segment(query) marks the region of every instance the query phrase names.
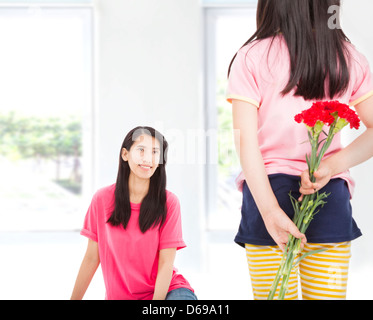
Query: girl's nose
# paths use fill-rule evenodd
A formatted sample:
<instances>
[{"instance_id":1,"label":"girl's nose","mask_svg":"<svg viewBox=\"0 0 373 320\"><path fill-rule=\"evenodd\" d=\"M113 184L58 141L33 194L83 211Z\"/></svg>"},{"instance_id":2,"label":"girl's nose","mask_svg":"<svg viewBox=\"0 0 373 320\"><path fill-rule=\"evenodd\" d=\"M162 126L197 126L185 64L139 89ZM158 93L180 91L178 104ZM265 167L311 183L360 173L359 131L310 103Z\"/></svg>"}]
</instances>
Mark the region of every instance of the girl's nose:
<instances>
[{"instance_id":1,"label":"girl's nose","mask_svg":"<svg viewBox=\"0 0 373 320\"><path fill-rule=\"evenodd\" d=\"M150 151L146 151L145 153L144 151L143 162L144 162L148 164L151 164L152 162L152 152Z\"/></svg>"}]
</instances>

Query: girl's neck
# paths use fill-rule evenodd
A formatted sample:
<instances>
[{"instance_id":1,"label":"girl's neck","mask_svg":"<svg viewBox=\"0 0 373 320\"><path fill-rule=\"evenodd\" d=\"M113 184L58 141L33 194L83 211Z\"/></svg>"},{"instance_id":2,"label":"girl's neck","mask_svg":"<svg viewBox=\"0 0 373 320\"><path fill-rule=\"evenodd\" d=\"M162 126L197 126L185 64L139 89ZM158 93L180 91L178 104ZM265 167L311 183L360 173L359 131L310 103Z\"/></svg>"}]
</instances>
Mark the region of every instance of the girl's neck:
<instances>
[{"instance_id":1,"label":"girl's neck","mask_svg":"<svg viewBox=\"0 0 373 320\"><path fill-rule=\"evenodd\" d=\"M150 179L148 179L144 180L137 177L131 173L129 177L128 186L129 184L130 202L133 203L141 203L144 198L147 194L149 189Z\"/></svg>"}]
</instances>

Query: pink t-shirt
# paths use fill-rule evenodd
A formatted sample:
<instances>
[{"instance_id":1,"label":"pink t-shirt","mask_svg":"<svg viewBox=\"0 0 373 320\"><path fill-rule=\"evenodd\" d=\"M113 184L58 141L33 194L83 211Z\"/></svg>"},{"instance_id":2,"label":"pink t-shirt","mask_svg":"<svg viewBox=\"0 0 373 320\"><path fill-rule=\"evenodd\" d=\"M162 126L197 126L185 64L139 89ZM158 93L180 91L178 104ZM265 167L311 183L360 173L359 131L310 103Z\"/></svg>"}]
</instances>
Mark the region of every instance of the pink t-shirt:
<instances>
[{"instance_id":1,"label":"pink t-shirt","mask_svg":"<svg viewBox=\"0 0 373 320\"><path fill-rule=\"evenodd\" d=\"M282 97L281 92L288 82L290 69L289 55L285 40L280 36L274 39L271 50L267 53L272 39L266 39L253 42L240 49L232 66L227 89L227 99L230 103L234 99L249 102L258 108L258 139L267 174L282 173L292 175L300 175L307 167L305 155L310 153L311 148L308 139L307 131L305 126L294 121L294 116L303 110L309 108L314 101L306 101L301 97L294 96L294 91ZM333 99L354 106L373 95L373 80L367 59L350 44L348 44L350 55L350 83L346 93ZM342 149L340 133L335 136L325 158ZM354 188L354 182L348 171L335 176L346 180L352 196ZM238 189L242 191L242 184L245 178L242 172L236 179Z\"/></svg>"},{"instance_id":2,"label":"pink t-shirt","mask_svg":"<svg viewBox=\"0 0 373 320\"><path fill-rule=\"evenodd\" d=\"M186 246L182 237L180 207L178 199L173 193L167 191L167 215L165 223L160 227L151 228L143 234L140 230L138 223L141 204L131 203L131 216L126 229L121 226L115 227L106 222L110 216L114 206L114 198L115 184L96 191L84 220L84 224L81 234L98 243L100 260L106 291L106 299L125 300L149 300L153 298L156 278L158 270L159 250L167 248L175 248L180 249ZM186 279L174 268L169 290L185 287L193 291Z\"/></svg>"}]
</instances>

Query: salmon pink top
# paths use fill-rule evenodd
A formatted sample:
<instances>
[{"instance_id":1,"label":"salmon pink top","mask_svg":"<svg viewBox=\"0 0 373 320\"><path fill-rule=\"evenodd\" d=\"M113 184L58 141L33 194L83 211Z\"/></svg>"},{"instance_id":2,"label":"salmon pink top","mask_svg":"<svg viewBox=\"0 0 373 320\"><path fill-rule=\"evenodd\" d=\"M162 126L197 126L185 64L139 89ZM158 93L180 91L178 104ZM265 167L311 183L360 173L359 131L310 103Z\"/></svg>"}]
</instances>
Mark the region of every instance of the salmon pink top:
<instances>
[{"instance_id":1,"label":"salmon pink top","mask_svg":"<svg viewBox=\"0 0 373 320\"><path fill-rule=\"evenodd\" d=\"M141 300L149 300L153 298L156 278L158 270L159 250L167 248L173 248L180 249L186 246L182 237L180 207L178 199L173 193L167 191L167 216L164 224L148 230L143 234L140 230L138 223L141 204L131 203L131 216L126 229L121 226L113 226L106 222L110 216L114 207L114 198L115 184L98 190L94 195L84 221L84 225L81 234L98 243L100 260L106 291L106 299ZM184 287L193 291L186 279L174 268L169 291Z\"/></svg>"},{"instance_id":2,"label":"salmon pink top","mask_svg":"<svg viewBox=\"0 0 373 320\"><path fill-rule=\"evenodd\" d=\"M290 61L288 49L284 38L280 35L274 39L270 51L271 39L265 39L253 42L240 49L232 66L227 89L227 99L230 103L234 99L249 102L258 108L258 139L266 170L268 175L280 173L299 176L307 167L305 155L310 153L311 149L308 139L307 131L304 124L295 123L294 116L308 108L317 100L307 101L300 97L294 96L294 90L283 97L281 92L288 83L290 71ZM348 43L348 48L350 55L350 83L345 93L332 99L353 106L373 96L373 80L367 59L356 50L354 46ZM342 149L340 132L334 138L332 143L325 156L326 158ZM348 170L334 177L342 178L347 181L351 196L354 189L354 182ZM236 181L239 189L241 190L245 175L241 172Z\"/></svg>"}]
</instances>

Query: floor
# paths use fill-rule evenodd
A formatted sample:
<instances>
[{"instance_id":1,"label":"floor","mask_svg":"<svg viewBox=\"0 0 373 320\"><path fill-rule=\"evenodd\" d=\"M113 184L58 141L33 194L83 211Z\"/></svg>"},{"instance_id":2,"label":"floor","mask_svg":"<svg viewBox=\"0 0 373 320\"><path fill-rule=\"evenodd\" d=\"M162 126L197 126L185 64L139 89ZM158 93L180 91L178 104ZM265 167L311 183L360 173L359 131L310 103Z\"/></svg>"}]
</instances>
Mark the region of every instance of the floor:
<instances>
[{"instance_id":1,"label":"floor","mask_svg":"<svg viewBox=\"0 0 373 320\"><path fill-rule=\"evenodd\" d=\"M4 300L13 299L30 300L62 300L69 299L86 246L86 239L77 232L63 232L1 232L0 237L0 250L1 254L0 273L0 299ZM190 282L194 288L200 300L251 300L252 298L249 276L243 249L225 239L217 241L211 240L206 246L206 265L203 271L189 270L181 266L177 266L179 270ZM358 261L352 261L349 283L348 300L373 300L373 279L371 275L372 267L358 265ZM90 286L86 292L85 299L103 299L105 290L100 269L95 275Z\"/></svg>"}]
</instances>

